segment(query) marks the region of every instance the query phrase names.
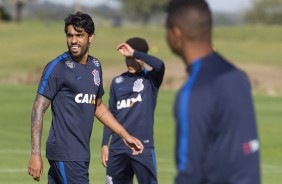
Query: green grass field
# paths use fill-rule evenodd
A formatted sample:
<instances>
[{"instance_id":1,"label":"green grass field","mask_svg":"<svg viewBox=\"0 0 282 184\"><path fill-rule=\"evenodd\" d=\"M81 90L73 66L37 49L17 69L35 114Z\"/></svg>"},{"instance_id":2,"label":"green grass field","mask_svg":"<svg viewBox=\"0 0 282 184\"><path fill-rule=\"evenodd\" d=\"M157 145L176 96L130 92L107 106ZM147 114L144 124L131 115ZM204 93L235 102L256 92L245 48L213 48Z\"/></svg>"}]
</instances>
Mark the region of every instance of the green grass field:
<instances>
[{"instance_id":1,"label":"green grass field","mask_svg":"<svg viewBox=\"0 0 282 184\"><path fill-rule=\"evenodd\" d=\"M63 22L27 22L20 24L11 23L7 24L0 23L0 42L2 46L1 50L0 73L0 78L27 72L34 72L37 68L41 69L50 61L67 49L66 44ZM259 64L282 67L281 57L282 59L282 35L281 37L282 27L244 26L236 27L216 27L214 31L214 43L215 49L232 61L236 63L244 63ZM154 54L168 62L178 60L171 52L168 47L165 40L165 31L163 26L149 26L145 27L141 26L127 28L123 27L119 28L112 28L98 25L96 27L96 31L95 39L91 47L90 53L102 61L103 67L117 65L121 65L119 53L115 51L116 46L130 37L137 36L146 38L151 48L149 53Z\"/></svg>"},{"instance_id":2,"label":"green grass field","mask_svg":"<svg viewBox=\"0 0 282 184\"><path fill-rule=\"evenodd\" d=\"M1 125L0 134L0 184L25 184L34 183L33 179L27 175L27 167L30 155L30 114L36 89L36 86L20 85L0 85L1 94L0 99L1 104L0 109ZM264 184L277 184L282 181L282 143L281 134L282 126L281 122L282 116L282 97L270 97L259 95L254 97L257 114L261 144L261 160L262 178ZM156 110L155 133L157 164L158 169L159 183L164 184L171 184L175 173L175 169L173 157L174 141L174 125L172 113L173 104L175 92L162 90L159 95L158 104ZM96 120L94 126L91 145L92 155L90 170L90 182L100 184L105 183L105 169L102 167L100 159L100 148L102 133L102 124ZM44 128L42 142L42 148L43 154L45 149L45 142L48 134L50 123L50 109L44 119ZM48 164L44 156L44 168L45 172L40 183L47 183L47 177ZM109 96L105 95L104 100L106 102Z\"/></svg>"},{"instance_id":3,"label":"green grass field","mask_svg":"<svg viewBox=\"0 0 282 184\"><path fill-rule=\"evenodd\" d=\"M1 122L0 139L0 143L1 147L0 152L0 183L7 184L23 184L34 183L27 173L27 167L30 154L30 113L36 89L36 86L18 85L0 85L1 94L0 99L1 104L0 109ZM172 183L172 179L175 172L173 162L173 144L174 138L173 134L172 103L174 96L174 92L160 92L159 101L163 103L158 104L156 115L156 125L155 129L156 137L156 150L160 183ZM92 156L90 170L91 183L105 183L105 169L102 167L100 159L100 149L102 133L102 125L99 121L95 120L94 128L92 136L92 145L91 143ZM46 112L46 116L44 119L44 126L42 142L42 151L45 152L45 143L48 133L50 125L50 110ZM44 156L45 168L45 173L42 178L42 183L46 183L46 176L48 168L48 164ZM105 95L104 101L107 102L109 96Z\"/></svg>"},{"instance_id":4,"label":"green grass field","mask_svg":"<svg viewBox=\"0 0 282 184\"><path fill-rule=\"evenodd\" d=\"M8 24L0 23L0 41L1 45L0 76L0 115L1 119L0 140L0 184L24 184L35 183L27 173L27 167L30 155L30 114L36 92L36 85L14 84L5 84L5 80L23 74L32 74L37 70L41 71L47 62L66 50L65 36L63 30L63 22L26 22L21 24L10 23ZM216 49L225 56L237 64L246 64L268 66L282 69L282 39L281 35L282 27L244 26L237 27L217 27L214 31L214 44ZM281 122L282 116L282 95L268 96L262 93L257 93L254 97L257 114L261 144L261 167L263 184L277 184L282 182L282 126ZM170 52L165 41L165 33L163 27L150 26L146 27L141 26L126 28L112 28L97 24L95 43L91 47L91 53L102 61L104 74L108 68L120 65L120 56L115 50L116 45L130 37L138 35L147 39L151 47L150 53L154 54L163 59L167 63L179 60ZM167 91L161 89L155 115L155 141L159 181L160 184L168 184L172 183L175 172L173 149L174 151L174 125L172 112L175 90ZM105 170L100 163L100 148L102 133L102 126L100 122L95 121L91 144L92 156L90 168L90 182L98 184L105 183ZM44 154L45 142L48 135L51 117L49 109L44 120L44 128L42 140L42 150ZM40 183L48 183L46 178L48 165L44 157L45 172ZM108 90L103 100L107 103L108 95Z\"/></svg>"}]
</instances>

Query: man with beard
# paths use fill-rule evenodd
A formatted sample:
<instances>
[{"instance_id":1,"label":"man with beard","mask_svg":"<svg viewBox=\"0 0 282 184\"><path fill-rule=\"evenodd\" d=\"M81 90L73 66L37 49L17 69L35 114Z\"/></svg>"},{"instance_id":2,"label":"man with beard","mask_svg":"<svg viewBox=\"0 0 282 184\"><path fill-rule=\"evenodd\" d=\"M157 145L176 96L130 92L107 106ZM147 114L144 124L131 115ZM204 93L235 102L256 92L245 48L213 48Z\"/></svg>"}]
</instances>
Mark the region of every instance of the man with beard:
<instances>
[{"instance_id":1,"label":"man with beard","mask_svg":"<svg viewBox=\"0 0 282 184\"><path fill-rule=\"evenodd\" d=\"M132 149L132 154L137 155L142 153L143 149L142 143L137 139L129 134L117 121L102 101L102 97L104 93L103 86L101 65L98 59L89 55L89 51L90 45L94 38L94 23L89 15L78 12L75 14L70 14L65 20L65 29L68 51L59 56L55 59L47 64L43 72L38 88L32 111L31 120L31 158L29 163L28 172L35 180L39 181L43 171L43 164L41 154L41 139L44 113L51 103L52 115L52 122L46 146L46 156L49 162L50 166L48 174L48 184L62 184L71 183L88 184L89 181L90 139L93 127L94 115L106 126L119 135L127 146Z\"/></svg>"}]
</instances>

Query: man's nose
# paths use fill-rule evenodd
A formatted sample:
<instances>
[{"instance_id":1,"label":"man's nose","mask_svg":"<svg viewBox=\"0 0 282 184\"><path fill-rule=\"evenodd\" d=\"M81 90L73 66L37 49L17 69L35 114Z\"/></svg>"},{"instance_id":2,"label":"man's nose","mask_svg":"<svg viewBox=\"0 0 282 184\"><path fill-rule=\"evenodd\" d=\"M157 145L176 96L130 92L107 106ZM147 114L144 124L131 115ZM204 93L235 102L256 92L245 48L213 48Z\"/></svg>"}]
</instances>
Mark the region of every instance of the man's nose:
<instances>
[{"instance_id":1,"label":"man's nose","mask_svg":"<svg viewBox=\"0 0 282 184\"><path fill-rule=\"evenodd\" d=\"M76 36L73 36L71 40L71 43L77 43L77 39Z\"/></svg>"}]
</instances>

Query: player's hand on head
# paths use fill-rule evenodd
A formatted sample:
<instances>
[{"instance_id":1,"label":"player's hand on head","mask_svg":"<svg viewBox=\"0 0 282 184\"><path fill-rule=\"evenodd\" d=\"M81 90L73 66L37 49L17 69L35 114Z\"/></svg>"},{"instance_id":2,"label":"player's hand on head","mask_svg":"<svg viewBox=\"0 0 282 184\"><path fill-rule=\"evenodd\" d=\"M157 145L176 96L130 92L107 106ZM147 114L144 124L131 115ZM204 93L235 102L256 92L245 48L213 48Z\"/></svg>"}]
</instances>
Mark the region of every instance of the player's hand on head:
<instances>
[{"instance_id":1,"label":"player's hand on head","mask_svg":"<svg viewBox=\"0 0 282 184\"><path fill-rule=\"evenodd\" d=\"M117 49L117 51L121 53L123 56L128 57L132 57L133 55L134 49L127 44L126 43L122 43L118 45L116 49Z\"/></svg>"}]
</instances>

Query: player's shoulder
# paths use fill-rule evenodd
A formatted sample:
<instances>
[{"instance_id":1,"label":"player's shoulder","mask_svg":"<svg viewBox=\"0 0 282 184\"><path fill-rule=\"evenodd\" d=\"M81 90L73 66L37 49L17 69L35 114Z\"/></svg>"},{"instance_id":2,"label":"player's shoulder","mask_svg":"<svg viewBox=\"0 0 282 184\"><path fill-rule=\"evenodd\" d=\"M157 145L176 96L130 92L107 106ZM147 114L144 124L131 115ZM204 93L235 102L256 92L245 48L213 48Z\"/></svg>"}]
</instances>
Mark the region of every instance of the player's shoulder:
<instances>
[{"instance_id":1,"label":"player's shoulder","mask_svg":"<svg viewBox=\"0 0 282 184\"><path fill-rule=\"evenodd\" d=\"M211 54L204 58L202 63L203 65L203 70L206 75L210 78L214 77L215 79L228 77L230 74L237 73L239 72L238 68L231 62L227 59L220 55L219 53L215 52Z\"/></svg>"},{"instance_id":2,"label":"player's shoulder","mask_svg":"<svg viewBox=\"0 0 282 184\"><path fill-rule=\"evenodd\" d=\"M245 73L237 66L233 64L233 63L228 60L224 59L222 59L221 63L220 61L221 66L219 65L215 66L217 67L217 71L219 71L219 78L229 79L232 78L237 78L246 77Z\"/></svg>"},{"instance_id":3,"label":"player's shoulder","mask_svg":"<svg viewBox=\"0 0 282 184\"><path fill-rule=\"evenodd\" d=\"M100 63L99 59L91 55L89 55L88 58L88 63L90 61L92 63L97 67L101 67L101 63Z\"/></svg>"},{"instance_id":4,"label":"player's shoulder","mask_svg":"<svg viewBox=\"0 0 282 184\"><path fill-rule=\"evenodd\" d=\"M218 85L221 89L223 86L234 85L234 81L246 80L246 76L242 70L240 69L230 61L222 56L218 53L214 52L203 59L201 63L203 65L202 68L201 76L199 81L206 83L204 84L213 85L211 84Z\"/></svg>"},{"instance_id":5,"label":"player's shoulder","mask_svg":"<svg viewBox=\"0 0 282 184\"><path fill-rule=\"evenodd\" d=\"M239 91L237 90L249 90L250 88L250 82L248 77L246 73L241 69L229 62L227 62L224 64L225 66L221 73L216 77L214 83L212 83L216 86L215 89L217 89L221 91L226 91L223 93L235 93Z\"/></svg>"},{"instance_id":6,"label":"player's shoulder","mask_svg":"<svg viewBox=\"0 0 282 184\"><path fill-rule=\"evenodd\" d=\"M52 70L59 67L62 67L66 64L64 63L68 63L65 61L68 61L68 54L66 53L64 53L60 55L48 62L45 67L45 71L46 69L51 70Z\"/></svg>"},{"instance_id":7,"label":"player's shoulder","mask_svg":"<svg viewBox=\"0 0 282 184\"><path fill-rule=\"evenodd\" d=\"M94 62L99 62L100 63L99 59L91 55L90 56L89 54L88 59Z\"/></svg>"},{"instance_id":8,"label":"player's shoulder","mask_svg":"<svg viewBox=\"0 0 282 184\"><path fill-rule=\"evenodd\" d=\"M116 76L112 79L112 84L118 84L123 83L126 79L128 74L127 73L129 72L125 72L121 74Z\"/></svg>"}]
</instances>

